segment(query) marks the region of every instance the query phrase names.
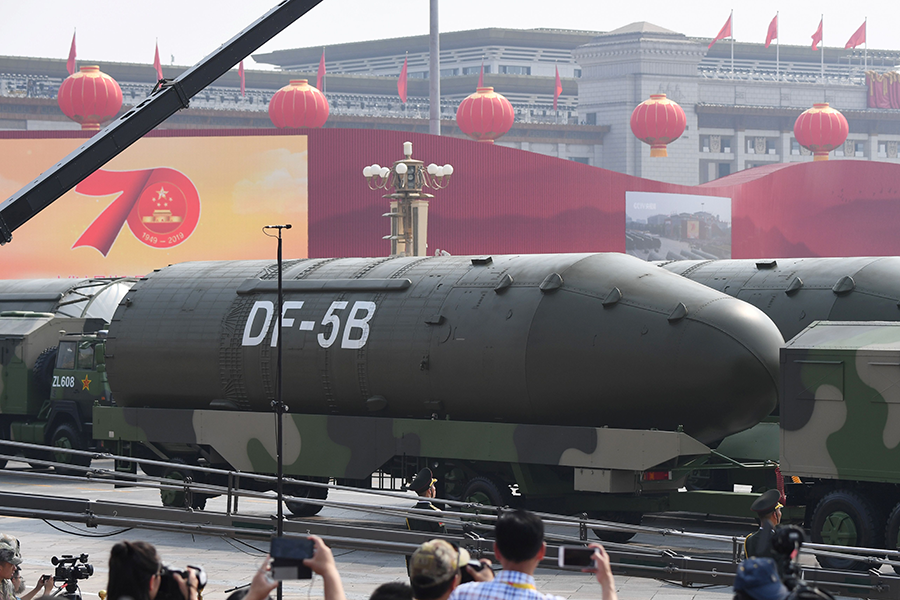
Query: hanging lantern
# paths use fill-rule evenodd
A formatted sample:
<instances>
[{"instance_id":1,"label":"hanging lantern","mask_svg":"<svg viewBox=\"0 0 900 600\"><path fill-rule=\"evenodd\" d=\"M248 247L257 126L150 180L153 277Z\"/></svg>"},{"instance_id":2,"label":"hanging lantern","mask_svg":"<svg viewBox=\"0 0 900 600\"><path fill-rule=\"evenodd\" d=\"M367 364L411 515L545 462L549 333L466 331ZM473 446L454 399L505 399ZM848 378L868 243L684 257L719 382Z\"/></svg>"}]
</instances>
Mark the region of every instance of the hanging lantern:
<instances>
[{"instance_id":1,"label":"hanging lantern","mask_svg":"<svg viewBox=\"0 0 900 600\"><path fill-rule=\"evenodd\" d=\"M637 106L632 113L630 123L633 134L643 142L651 146L650 157L667 157L667 145L682 135L686 126L686 116L682 108L675 102L666 98L666 94L653 94L650 98Z\"/></svg>"},{"instance_id":2,"label":"hanging lantern","mask_svg":"<svg viewBox=\"0 0 900 600\"><path fill-rule=\"evenodd\" d=\"M307 79L291 80L289 85L282 88L273 96L269 104L269 115L272 122L278 128L298 128L303 127L314 128L323 127L329 115L329 107L326 97L316 88L309 85Z\"/></svg>"},{"instance_id":3,"label":"hanging lantern","mask_svg":"<svg viewBox=\"0 0 900 600\"><path fill-rule=\"evenodd\" d=\"M829 152L842 145L846 139L849 132L849 127L846 118L838 111L830 107L828 103L816 103L812 108L805 111L796 120L794 126L794 134L799 144L813 152L815 161L829 160Z\"/></svg>"},{"instance_id":4,"label":"hanging lantern","mask_svg":"<svg viewBox=\"0 0 900 600\"><path fill-rule=\"evenodd\" d=\"M102 122L110 120L115 117L121 108L123 100L121 89L113 78L100 71L99 66L82 66L79 72L72 74L63 81L58 91L58 104L63 113L72 120L81 123L82 130L99 130Z\"/></svg>"},{"instance_id":5,"label":"hanging lantern","mask_svg":"<svg viewBox=\"0 0 900 600\"><path fill-rule=\"evenodd\" d=\"M476 92L464 99L458 107L456 118L460 130L474 140L492 143L511 129L514 121L514 113L511 103L501 94L494 92L493 87L479 87Z\"/></svg>"}]
</instances>

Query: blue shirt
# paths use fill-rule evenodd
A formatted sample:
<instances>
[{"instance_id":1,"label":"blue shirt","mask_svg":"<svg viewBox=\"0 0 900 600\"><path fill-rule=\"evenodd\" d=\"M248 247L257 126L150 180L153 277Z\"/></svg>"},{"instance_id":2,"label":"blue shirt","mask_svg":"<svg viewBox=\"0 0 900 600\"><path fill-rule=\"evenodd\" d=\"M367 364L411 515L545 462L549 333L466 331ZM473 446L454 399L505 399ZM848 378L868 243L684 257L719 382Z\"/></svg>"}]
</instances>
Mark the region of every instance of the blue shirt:
<instances>
[{"instance_id":1,"label":"blue shirt","mask_svg":"<svg viewBox=\"0 0 900 600\"><path fill-rule=\"evenodd\" d=\"M561 597L540 593L536 588L534 578L530 575L521 572L504 570L498 573L493 581L487 582L472 582L461 585L453 591L448 600L565 600Z\"/></svg>"}]
</instances>

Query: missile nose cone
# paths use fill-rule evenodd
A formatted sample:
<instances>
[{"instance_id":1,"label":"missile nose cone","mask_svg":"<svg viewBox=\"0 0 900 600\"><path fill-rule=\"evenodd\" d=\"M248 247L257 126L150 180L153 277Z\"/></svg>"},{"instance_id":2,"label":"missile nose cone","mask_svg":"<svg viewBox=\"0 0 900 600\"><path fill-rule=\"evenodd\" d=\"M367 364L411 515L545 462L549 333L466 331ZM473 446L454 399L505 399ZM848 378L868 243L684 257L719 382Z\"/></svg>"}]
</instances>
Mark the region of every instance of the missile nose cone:
<instances>
[{"instance_id":1,"label":"missile nose cone","mask_svg":"<svg viewBox=\"0 0 900 600\"><path fill-rule=\"evenodd\" d=\"M776 325L761 311L752 305L726 296L698 308L691 317L701 324L716 332L717 342L712 346L718 356L708 358L715 366L701 371L711 387L722 390L721 406L734 406L736 410L721 410L715 430L736 432L752 427L774 410L778 400L777 387L779 368L779 353L784 340ZM698 438L716 437L716 431L696 432Z\"/></svg>"}]
</instances>

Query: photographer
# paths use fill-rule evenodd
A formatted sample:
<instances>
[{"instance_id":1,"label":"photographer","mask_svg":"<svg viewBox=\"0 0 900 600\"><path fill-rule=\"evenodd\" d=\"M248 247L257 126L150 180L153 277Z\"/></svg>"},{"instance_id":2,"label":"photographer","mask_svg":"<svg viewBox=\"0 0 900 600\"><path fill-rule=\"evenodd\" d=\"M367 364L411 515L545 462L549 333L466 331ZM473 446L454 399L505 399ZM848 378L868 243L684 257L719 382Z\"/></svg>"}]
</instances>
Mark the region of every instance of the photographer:
<instances>
[{"instance_id":1,"label":"photographer","mask_svg":"<svg viewBox=\"0 0 900 600\"><path fill-rule=\"evenodd\" d=\"M25 581L21 574L20 567L17 566L12 581L16 596L21 600L31 600L37 596L39 591L43 589L41 596L49 595L53 588L53 577L50 575L42 575L31 591L25 593Z\"/></svg>"},{"instance_id":2,"label":"photographer","mask_svg":"<svg viewBox=\"0 0 900 600\"><path fill-rule=\"evenodd\" d=\"M312 535L307 538L314 542L314 552L312 558L304 559L303 564L314 572L322 577L324 586L324 600L346 600L340 576L331 550L320 537ZM252 579L251 584L243 600L265 600L277 586L279 582L270 578L270 557L266 556L263 562Z\"/></svg>"},{"instance_id":3,"label":"photographer","mask_svg":"<svg viewBox=\"0 0 900 600\"><path fill-rule=\"evenodd\" d=\"M14 537L4 534L0 535L0 600L15 600L15 594L14 585L11 581L15 573L16 568L20 565L22 561L20 551L19 541Z\"/></svg>"},{"instance_id":4,"label":"photographer","mask_svg":"<svg viewBox=\"0 0 900 600\"><path fill-rule=\"evenodd\" d=\"M165 595L177 600L176 589L184 600L199 600L198 581L194 569L187 569L187 580L181 574L165 570L154 547L149 543L140 541L126 542L116 543L111 550L109 564L109 576L107 588L107 600L116 600L127 598L134 600L155 600L163 587L167 590ZM163 586L164 577L168 580Z\"/></svg>"}]
</instances>

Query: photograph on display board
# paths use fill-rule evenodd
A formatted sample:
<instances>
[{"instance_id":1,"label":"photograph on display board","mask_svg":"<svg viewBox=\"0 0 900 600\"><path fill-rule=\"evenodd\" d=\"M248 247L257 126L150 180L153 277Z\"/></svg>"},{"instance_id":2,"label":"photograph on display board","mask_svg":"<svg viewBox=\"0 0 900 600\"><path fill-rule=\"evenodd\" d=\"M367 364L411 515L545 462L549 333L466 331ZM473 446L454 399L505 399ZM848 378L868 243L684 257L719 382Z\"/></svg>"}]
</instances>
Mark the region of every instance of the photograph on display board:
<instances>
[{"instance_id":1,"label":"photograph on display board","mask_svg":"<svg viewBox=\"0 0 900 600\"><path fill-rule=\"evenodd\" d=\"M731 199L726 197L667 193L627 191L626 196L626 222L625 227L626 253L649 261L658 260L697 260L731 258Z\"/></svg>"},{"instance_id":2,"label":"photograph on display board","mask_svg":"<svg viewBox=\"0 0 900 600\"><path fill-rule=\"evenodd\" d=\"M17 230L13 241L4 247L0 279L39 278L77 278L141 276L176 262L275 258L275 243L263 234L261 227L275 223L292 223L292 229L284 239L284 256L299 258L308 257L308 145L307 136L203 136L181 135L142 138ZM20 136L0 139L0 197L10 196L85 141L74 137L42 138Z\"/></svg>"}]
</instances>

